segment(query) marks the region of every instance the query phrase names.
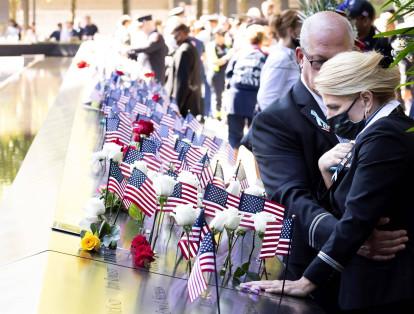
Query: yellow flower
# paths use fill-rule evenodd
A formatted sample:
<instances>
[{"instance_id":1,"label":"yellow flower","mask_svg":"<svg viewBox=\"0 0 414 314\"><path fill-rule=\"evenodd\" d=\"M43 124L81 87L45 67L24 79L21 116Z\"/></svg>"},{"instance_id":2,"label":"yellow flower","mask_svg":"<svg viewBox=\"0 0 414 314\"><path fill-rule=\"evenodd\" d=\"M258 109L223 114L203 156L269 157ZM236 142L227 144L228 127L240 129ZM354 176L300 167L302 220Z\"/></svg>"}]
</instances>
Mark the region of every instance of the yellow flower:
<instances>
[{"instance_id":1,"label":"yellow flower","mask_svg":"<svg viewBox=\"0 0 414 314\"><path fill-rule=\"evenodd\" d=\"M100 247L100 238L95 235L88 231L87 231L81 241L81 246L82 250L86 250L89 251L94 250L98 250Z\"/></svg>"}]
</instances>

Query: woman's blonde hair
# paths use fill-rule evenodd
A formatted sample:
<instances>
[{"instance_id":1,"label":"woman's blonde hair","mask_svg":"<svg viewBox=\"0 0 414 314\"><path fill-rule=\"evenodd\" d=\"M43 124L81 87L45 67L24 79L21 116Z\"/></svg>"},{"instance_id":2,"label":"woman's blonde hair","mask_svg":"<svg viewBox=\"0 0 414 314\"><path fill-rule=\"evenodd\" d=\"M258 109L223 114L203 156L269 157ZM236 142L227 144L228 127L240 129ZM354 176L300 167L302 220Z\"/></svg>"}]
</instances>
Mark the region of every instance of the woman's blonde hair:
<instances>
[{"instance_id":1,"label":"woman's blonde hair","mask_svg":"<svg viewBox=\"0 0 414 314\"><path fill-rule=\"evenodd\" d=\"M384 102L394 97L395 89L400 82L400 75L398 67L388 68L384 61L384 56L377 52L368 52L364 53L355 51L340 53L323 64L315 80L316 89L322 94L338 96L351 96L363 91L371 91L380 102Z\"/></svg>"}]
</instances>

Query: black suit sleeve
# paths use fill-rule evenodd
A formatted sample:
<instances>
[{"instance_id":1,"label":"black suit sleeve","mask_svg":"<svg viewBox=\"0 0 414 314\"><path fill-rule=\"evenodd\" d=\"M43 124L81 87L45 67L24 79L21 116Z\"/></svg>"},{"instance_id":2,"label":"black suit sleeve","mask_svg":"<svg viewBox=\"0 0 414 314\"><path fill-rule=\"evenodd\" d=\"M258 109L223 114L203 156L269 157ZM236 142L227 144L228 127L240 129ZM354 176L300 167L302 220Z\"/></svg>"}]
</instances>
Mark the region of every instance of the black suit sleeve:
<instances>
[{"instance_id":1,"label":"black suit sleeve","mask_svg":"<svg viewBox=\"0 0 414 314\"><path fill-rule=\"evenodd\" d=\"M183 50L179 59L177 70L177 83L175 91L176 91L175 97L178 105L184 104L187 96L190 85L191 72L193 68L194 61L194 57L190 50L187 49Z\"/></svg>"},{"instance_id":2,"label":"black suit sleeve","mask_svg":"<svg viewBox=\"0 0 414 314\"><path fill-rule=\"evenodd\" d=\"M380 217L384 216L392 207L393 198L397 195L398 183L404 180L403 176L407 168L407 151L398 136L381 136L377 134L363 143L357 157L357 165L349 192L347 196L345 213L336 226L331 236L303 275L318 285L327 280L334 271L340 272L349 261L357 252L360 247L373 231Z\"/></svg>"},{"instance_id":3,"label":"black suit sleeve","mask_svg":"<svg viewBox=\"0 0 414 314\"><path fill-rule=\"evenodd\" d=\"M145 53L149 54L153 52L163 48L164 42L160 39L159 34L152 34L149 39L149 43L145 46L139 48L133 49L131 51L137 54L138 53Z\"/></svg>"},{"instance_id":4,"label":"black suit sleeve","mask_svg":"<svg viewBox=\"0 0 414 314\"><path fill-rule=\"evenodd\" d=\"M308 239L308 244L312 247L319 250L329 237L337 220L334 216L319 205L317 199L311 195L312 190L310 180L306 166L304 147L302 140L285 119L276 112L265 110L256 117L253 124L253 151L259 165L261 177L265 186L267 194L273 199L285 205L291 214L296 214L295 228L299 228L301 233ZM303 120L295 122L300 124ZM296 104L290 104L292 107Z\"/></svg>"}]
</instances>

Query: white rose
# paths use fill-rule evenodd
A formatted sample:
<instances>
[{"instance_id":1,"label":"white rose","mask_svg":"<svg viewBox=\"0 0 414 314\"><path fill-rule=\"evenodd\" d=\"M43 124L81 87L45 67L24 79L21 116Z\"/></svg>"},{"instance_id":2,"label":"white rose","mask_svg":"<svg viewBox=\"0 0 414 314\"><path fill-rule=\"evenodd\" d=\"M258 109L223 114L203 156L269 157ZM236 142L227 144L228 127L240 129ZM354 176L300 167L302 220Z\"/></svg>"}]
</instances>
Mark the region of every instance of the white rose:
<instances>
[{"instance_id":1,"label":"white rose","mask_svg":"<svg viewBox=\"0 0 414 314\"><path fill-rule=\"evenodd\" d=\"M231 230L235 230L239 226L241 218L239 215L238 211L239 210L233 207L229 207L228 209L223 212L226 213L225 224L224 222L225 227Z\"/></svg>"},{"instance_id":2,"label":"white rose","mask_svg":"<svg viewBox=\"0 0 414 314\"><path fill-rule=\"evenodd\" d=\"M276 220L276 217L273 215L269 213L265 212L260 212L258 213L253 215L254 226L256 231L260 233L264 233L266 228L267 222L274 221Z\"/></svg>"},{"instance_id":3,"label":"white rose","mask_svg":"<svg viewBox=\"0 0 414 314\"><path fill-rule=\"evenodd\" d=\"M179 182L186 183L192 186L197 187L199 186L199 181L197 177L192 173L188 171L182 171L179 175L177 179Z\"/></svg>"},{"instance_id":4,"label":"white rose","mask_svg":"<svg viewBox=\"0 0 414 314\"><path fill-rule=\"evenodd\" d=\"M160 175L158 172L148 169L147 174L148 178L152 179L151 180L151 181L155 181L153 180Z\"/></svg>"},{"instance_id":5,"label":"white rose","mask_svg":"<svg viewBox=\"0 0 414 314\"><path fill-rule=\"evenodd\" d=\"M106 154L102 151L97 151L92 154L92 162L93 164L97 162L101 162L101 161L105 160L106 156Z\"/></svg>"},{"instance_id":6,"label":"white rose","mask_svg":"<svg viewBox=\"0 0 414 314\"><path fill-rule=\"evenodd\" d=\"M122 161L123 157L123 153L120 151L114 152L116 151L112 151L108 153L108 159L113 159L111 160L117 163L120 163Z\"/></svg>"},{"instance_id":7,"label":"white rose","mask_svg":"<svg viewBox=\"0 0 414 314\"><path fill-rule=\"evenodd\" d=\"M197 206L199 207L203 207L203 195L204 197L203 193L198 193L197 202Z\"/></svg>"},{"instance_id":8,"label":"white rose","mask_svg":"<svg viewBox=\"0 0 414 314\"><path fill-rule=\"evenodd\" d=\"M211 221L209 225L211 229L213 229L220 232L223 231L226 220L227 214L225 211L218 211L217 210L216 215Z\"/></svg>"},{"instance_id":9,"label":"white rose","mask_svg":"<svg viewBox=\"0 0 414 314\"><path fill-rule=\"evenodd\" d=\"M156 177L152 179L154 188L157 195L158 196L163 196L167 197L171 195L173 193L176 182L174 178L170 176L166 175L162 175Z\"/></svg>"},{"instance_id":10,"label":"white rose","mask_svg":"<svg viewBox=\"0 0 414 314\"><path fill-rule=\"evenodd\" d=\"M96 197L92 197L94 198L90 198L85 205L84 209L86 213L86 217L89 218L97 217L97 216L105 213L105 207L104 202L103 200Z\"/></svg>"},{"instance_id":11,"label":"white rose","mask_svg":"<svg viewBox=\"0 0 414 314\"><path fill-rule=\"evenodd\" d=\"M264 188L257 185L253 185L251 186L245 190L243 191L247 194L249 194L257 196L263 196L265 191Z\"/></svg>"},{"instance_id":12,"label":"white rose","mask_svg":"<svg viewBox=\"0 0 414 314\"><path fill-rule=\"evenodd\" d=\"M227 187L226 191L234 195L239 196L241 190L241 186L238 180L233 180L229 182L229 186Z\"/></svg>"},{"instance_id":13,"label":"white rose","mask_svg":"<svg viewBox=\"0 0 414 314\"><path fill-rule=\"evenodd\" d=\"M108 156L112 156L116 153L121 151L122 147L122 146L116 144L116 143L111 142L109 143L105 143L102 149L103 154L109 158L111 158Z\"/></svg>"},{"instance_id":14,"label":"white rose","mask_svg":"<svg viewBox=\"0 0 414 314\"><path fill-rule=\"evenodd\" d=\"M175 209L175 213L171 214L175 219L177 224L181 226L192 226L197 218L199 213L197 209L194 209L192 205L188 204L181 204L183 205L178 205Z\"/></svg>"},{"instance_id":15,"label":"white rose","mask_svg":"<svg viewBox=\"0 0 414 314\"><path fill-rule=\"evenodd\" d=\"M148 170L146 162L142 160L137 160L139 161L135 161L130 167L131 167L131 172L135 168L139 170L145 174L146 176L148 171Z\"/></svg>"}]
</instances>

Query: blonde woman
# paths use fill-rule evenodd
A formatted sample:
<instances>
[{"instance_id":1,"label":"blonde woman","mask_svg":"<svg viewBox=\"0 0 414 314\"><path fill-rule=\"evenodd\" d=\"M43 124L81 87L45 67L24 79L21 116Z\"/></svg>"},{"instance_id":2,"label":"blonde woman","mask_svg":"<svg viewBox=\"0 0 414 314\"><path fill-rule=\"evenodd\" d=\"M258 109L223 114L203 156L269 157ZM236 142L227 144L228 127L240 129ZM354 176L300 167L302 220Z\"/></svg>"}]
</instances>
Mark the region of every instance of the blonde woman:
<instances>
[{"instance_id":1,"label":"blonde woman","mask_svg":"<svg viewBox=\"0 0 414 314\"><path fill-rule=\"evenodd\" d=\"M344 311L351 313L412 313L414 306L414 215L410 185L406 183L414 179L414 131L414 121L405 116L402 109L394 99L394 89L399 83L399 72L397 68L390 68L382 55L378 53L345 52L337 55L324 63L315 81L316 88L320 92L327 107L327 115L331 130L341 137L355 140L354 148L342 162L334 177L334 181L330 188L332 208L342 215L330 237L299 280L286 282L285 293L295 296L305 296L311 293L316 287L324 285L335 272L341 272L339 304ZM380 218L386 216L390 218L388 223L382 227L386 230L399 229L407 230L408 241L404 250L397 253L394 258L375 261L356 254L358 250L372 233ZM276 293L281 292L282 281L263 281L244 284L251 289L260 289ZM321 171L327 177L327 168L325 162L320 162Z\"/></svg>"}]
</instances>

